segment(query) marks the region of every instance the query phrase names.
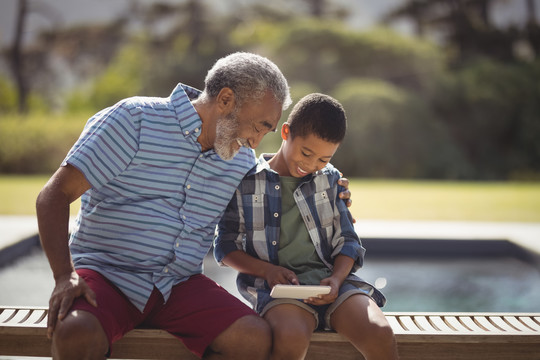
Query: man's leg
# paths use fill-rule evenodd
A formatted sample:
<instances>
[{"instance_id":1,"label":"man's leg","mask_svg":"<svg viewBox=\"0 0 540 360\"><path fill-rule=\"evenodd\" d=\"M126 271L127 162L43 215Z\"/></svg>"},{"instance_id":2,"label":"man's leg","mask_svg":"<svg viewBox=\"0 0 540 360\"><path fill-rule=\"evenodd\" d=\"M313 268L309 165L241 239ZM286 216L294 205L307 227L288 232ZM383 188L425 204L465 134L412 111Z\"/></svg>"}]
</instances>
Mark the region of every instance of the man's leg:
<instances>
[{"instance_id":1,"label":"man's leg","mask_svg":"<svg viewBox=\"0 0 540 360\"><path fill-rule=\"evenodd\" d=\"M69 359L79 359L83 360L98 359L104 359L108 351L109 342L105 333L98 319L92 314L86 311L74 310L66 316L64 320L57 322L53 335L52 344L52 350L53 358L58 360Z\"/></svg>"},{"instance_id":2,"label":"man's leg","mask_svg":"<svg viewBox=\"0 0 540 360\"><path fill-rule=\"evenodd\" d=\"M78 273L95 293L97 298L98 307L94 307L83 298L76 298L68 315L62 321L58 321L53 333L52 352L54 359L104 359L110 351L111 344L120 338L142 320L142 315L118 289L104 277L95 271L86 269L77 269Z\"/></svg>"},{"instance_id":3,"label":"man's leg","mask_svg":"<svg viewBox=\"0 0 540 360\"><path fill-rule=\"evenodd\" d=\"M210 359L229 359L240 360L244 359L255 360L268 358L271 347L271 333L269 325L245 304L206 276L200 274L193 276L188 280L173 287L170 297L160 310L153 314L145 320L144 325L164 329L183 341L187 348L198 356Z\"/></svg>"}]
</instances>

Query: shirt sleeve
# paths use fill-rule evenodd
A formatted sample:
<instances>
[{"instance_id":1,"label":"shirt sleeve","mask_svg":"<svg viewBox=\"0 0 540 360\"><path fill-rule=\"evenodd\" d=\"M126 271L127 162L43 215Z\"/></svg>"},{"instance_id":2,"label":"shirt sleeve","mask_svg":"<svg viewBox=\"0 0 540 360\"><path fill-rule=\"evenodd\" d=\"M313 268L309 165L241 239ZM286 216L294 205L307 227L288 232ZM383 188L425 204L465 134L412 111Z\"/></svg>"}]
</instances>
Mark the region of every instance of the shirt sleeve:
<instances>
[{"instance_id":1,"label":"shirt sleeve","mask_svg":"<svg viewBox=\"0 0 540 360\"><path fill-rule=\"evenodd\" d=\"M138 150L138 142L140 125L132 113L130 100L123 100L114 106L101 111L89 119L79 138L63 161L62 166L69 164L74 166L82 172L93 188L100 188L127 168Z\"/></svg>"},{"instance_id":2,"label":"shirt sleeve","mask_svg":"<svg viewBox=\"0 0 540 360\"><path fill-rule=\"evenodd\" d=\"M217 262L221 265L225 265L221 261L230 253L237 250L243 250L242 242L243 234L240 228L241 220L240 212L241 204L237 203L241 200L241 196L238 196L239 191L237 190L232 198L225 211L218 225L217 232L214 243L214 256Z\"/></svg>"},{"instance_id":3,"label":"shirt sleeve","mask_svg":"<svg viewBox=\"0 0 540 360\"><path fill-rule=\"evenodd\" d=\"M365 249L362 245L360 240L354 228L352 217L345 203L345 201L339 198L339 193L345 190L342 186L337 185L337 178L336 183L337 188L334 211L334 236L332 240L333 247L335 250L332 256L333 258L338 255L345 255L350 257L355 260L353 271L355 271L362 267L365 253Z\"/></svg>"}]
</instances>

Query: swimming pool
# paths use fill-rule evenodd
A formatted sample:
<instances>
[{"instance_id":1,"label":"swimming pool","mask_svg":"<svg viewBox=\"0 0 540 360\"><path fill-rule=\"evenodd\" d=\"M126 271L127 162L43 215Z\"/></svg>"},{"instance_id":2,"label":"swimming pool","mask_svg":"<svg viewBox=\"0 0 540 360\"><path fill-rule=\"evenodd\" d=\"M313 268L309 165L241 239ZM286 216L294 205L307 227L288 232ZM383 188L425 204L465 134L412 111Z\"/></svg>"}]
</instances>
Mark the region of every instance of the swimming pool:
<instances>
[{"instance_id":1,"label":"swimming pool","mask_svg":"<svg viewBox=\"0 0 540 360\"><path fill-rule=\"evenodd\" d=\"M371 255L368 249L364 266L357 274L366 280L380 287L389 300L383 311L455 312L540 312L540 270L532 264L513 256L455 257L412 257L409 253L406 257ZM34 249L31 254L20 259L6 267L0 269L0 305L47 306L49 297L53 287L52 274L44 254L40 249ZM235 271L229 268L220 268L211 257L205 258L205 273L235 295L239 296L235 283Z\"/></svg>"}]
</instances>

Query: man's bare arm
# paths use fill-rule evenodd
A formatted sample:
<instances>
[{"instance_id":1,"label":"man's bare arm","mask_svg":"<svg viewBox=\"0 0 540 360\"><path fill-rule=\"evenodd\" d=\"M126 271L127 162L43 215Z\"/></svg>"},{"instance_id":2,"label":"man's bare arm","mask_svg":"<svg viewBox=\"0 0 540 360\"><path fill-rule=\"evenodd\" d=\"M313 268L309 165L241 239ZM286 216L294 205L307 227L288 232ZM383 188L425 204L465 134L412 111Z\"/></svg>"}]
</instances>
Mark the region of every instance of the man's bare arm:
<instances>
[{"instance_id":1,"label":"man's bare arm","mask_svg":"<svg viewBox=\"0 0 540 360\"><path fill-rule=\"evenodd\" d=\"M57 320L65 317L75 298L79 296L85 296L90 303L96 306L95 296L91 290L76 274L69 250L68 241L70 204L78 198L91 187L82 173L70 164L58 169L41 191L36 202L36 207L40 239L41 243L49 262L55 281L55 286L49 304L48 329L48 336L51 337Z\"/></svg>"}]
</instances>

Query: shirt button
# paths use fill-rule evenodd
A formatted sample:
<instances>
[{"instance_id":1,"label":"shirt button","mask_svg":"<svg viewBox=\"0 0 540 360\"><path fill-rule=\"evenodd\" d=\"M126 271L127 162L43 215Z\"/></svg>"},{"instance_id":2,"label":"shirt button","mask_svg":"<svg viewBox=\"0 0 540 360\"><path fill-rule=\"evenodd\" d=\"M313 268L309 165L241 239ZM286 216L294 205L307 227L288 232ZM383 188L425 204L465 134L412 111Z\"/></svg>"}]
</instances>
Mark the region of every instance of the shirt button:
<instances>
[{"instance_id":1,"label":"shirt button","mask_svg":"<svg viewBox=\"0 0 540 360\"><path fill-rule=\"evenodd\" d=\"M279 185L275 185L275 189L278 190L279 190L280 186Z\"/></svg>"},{"instance_id":2,"label":"shirt button","mask_svg":"<svg viewBox=\"0 0 540 360\"><path fill-rule=\"evenodd\" d=\"M185 134L188 135L189 133L189 131L185 131Z\"/></svg>"},{"instance_id":3,"label":"shirt button","mask_svg":"<svg viewBox=\"0 0 540 360\"><path fill-rule=\"evenodd\" d=\"M186 217L184 214L182 217L185 221Z\"/></svg>"},{"instance_id":4,"label":"shirt button","mask_svg":"<svg viewBox=\"0 0 540 360\"><path fill-rule=\"evenodd\" d=\"M278 243L276 241L272 241L272 245L276 246L275 245Z\"/></svg>"},{"instance_id":5,"label":"shirt button","mask_svg":"<svg viewBox=\"0 0 540 360\"><path fill-rule=\"evenodd\" d=\"M195 130L195 132L199 132L199 128L195 128L194 132Z\"/></svg>"},{"instance_id":6,"label":"shirt button","mask_svg":"<svg viewBox=\"0 0 540 360\"><path fill-rule=\"evenodd\" d=\"M202 158L203 156L203 154L201 154L200 153L199 158Z\"/></svg>"},{"instance_id":7,"label":"shirt button","mask_svg":"<svg viewBox=\"0 0 540 360\"><path fill-rule=\"evenodd\" d=\"M274 213L274 217L276 217L276 218L280 215L277 213L278 212Z\"/></svg>"},{"instance_id":8,"label":"shirt button","mask_svg":"<svg viewBox=\"0 0 540 360\"><path fill-rule=\"evenodd\" d=\"M168 273L169 269L167 268L165 268L164 271L166 273Z\"/></svg>"},{"instance_id":9,"label":"shirt button","mask_svg":"<svg viewBox=\"0 0 540 360\"><path fill-rule=\"evenodd\" d=\"M180 245L178 241L176 244L176 247L180 247L178 246Z\"/></svg>"},{"instance_id":10,"label":"shirt button","mask_svg":"<svg viewBox=\"0 0 540 360\"><path fill-rule=\"evenodd\" d=\"M191 189L191 185L188 184L186 187L188 188L186 189Z\"/></svg>"}]
</instances>

